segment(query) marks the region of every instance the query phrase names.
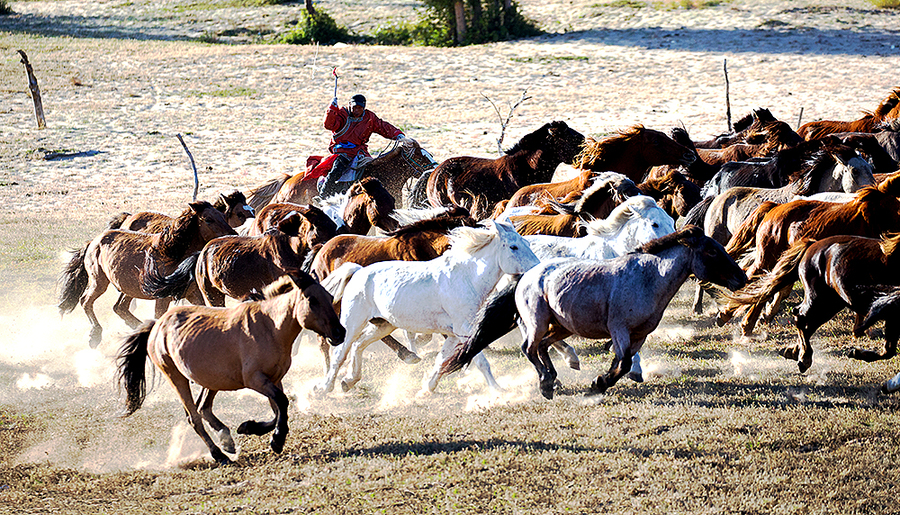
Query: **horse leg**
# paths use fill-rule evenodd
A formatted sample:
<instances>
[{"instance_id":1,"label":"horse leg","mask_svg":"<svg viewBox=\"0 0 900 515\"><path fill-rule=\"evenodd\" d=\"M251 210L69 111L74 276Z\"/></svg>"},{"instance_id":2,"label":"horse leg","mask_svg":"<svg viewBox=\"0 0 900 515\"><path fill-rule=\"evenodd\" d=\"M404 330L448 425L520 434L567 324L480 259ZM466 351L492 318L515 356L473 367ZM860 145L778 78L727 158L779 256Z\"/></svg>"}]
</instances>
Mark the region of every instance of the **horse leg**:
<instances>
[{"instance_id":1,"label":"horse leg","mask_svg":"<svg viewBox=\"0 0 900 515\"><path fill-rule=\"evenodd\" d=\"M92 327L89 336L89 342L90 348L96 348L102 340L102 328L94 312L93 306L95 301L105 292L109 285L109 280L103 271L89 268L89 282L81 299L82 307Z\"/></svg>"},{"instance_id":2,"label":"horse leg","mask_svg":"<svg viewBox=\"0 0 900 515\"><path fill-rule=\"evenodd\" d=\"M215 432L224 452L231 454L236 452L235 444L229 429L226 425L219 420L212 411L213 400L218 392L204 388L202 388L198 396L196 404L201 415Z\"/></svg>"},{"instance_id":3,"label":"horse leg","mask_svg":"<svg viewBox=\"0 0 900 515\"><path fill-rule=\"evenodd\" d=\"M231 464L231 461L214 442L205 429L203 425L203 418L199 412L194 402L188 379L179 372L170 358L164 358L165 362L159 365L175 389L180 400L187 414L189 424L208 447L212 457L218 464L223 465Z\"/></svg>"},{"instance_id":4,"label":"horse leg","mask_svg":"<svg viewBox=\"0 0 900 515\"><path fill-rule=\"evenodd\" d=\"M740 324L742 336L751 336L759 318L765 305L764 302L757 302L750 307Z\"/></svg>"},{"instance_id":5,"label":"horse leg","mask_svg":"<svg viewBox=\"0 0 900 515\"><path fill-rule=\"evenodd\" d=\"M635 353L632 357L632 362L630 370L627 374L627 377L633 381L638 383L642 383L644 381L642 373L641 360L639 353Z\"/></svg>"},{"instance_id":6,"label":"horse leg","mask_svg":"<svg viewBox=\"0 0 900 515\"><path fill-rule=\"evenodd\" d=\"M772 322L777 314L777 313L785 298L787 298L792 289L793 285L789 285L784 288L775 293L775 294L765 306L765 310L762 316L764 322L768 324Z\"/></svg>"},{"instance_id":7,"label":"horse leg","mask_svg":"<svg viewBox=\"0 0 900 515\"><path fill-rule=\"evenodd\" d=\"M893 357L897 354L897 342L900 335L898 330L899 326L894 322L890 320L885 320L884 335L885 339L881 353L863 349L853 349L848 353L848 357L859 360L870 362L889 359Z\"/></svg>"},{"instance_id":8,"label":"horse leg","mask_svg":"<svg viewBox=\"0 0 900 515\"><path fill-rule=\"evenodd\" d=\"M347 375L342 379L341 384L342 390L346 392L353 388L361 378L362 356L365 349L373 342L383 338L390 333L396 328L385 321L378 324L372 323L368 326L361 337L354 342Z\"/></svg>"},{"instance_id":9,"label":"horse leg","mask_svg":"<svg viewBox=\"0 0 900 515\"><path fill-rule=\"evenodd\" d=\"M795 346L782 348L777 352L785 358L798 361L798 367L801 373L805 372L811 366L813 352L810 342L811 337L819 327L835 316L844 307L840 299L831 289L817 295L815 294L810 295L808 290L803 302L798 309L795 318L795 325L798 331L798 341Z\"/></svg>"},{"instance_id":10,"label":"horse leg","mask_svg":"<svg viewBox=\"0 0 900 515\"><path fill-rule=\"evenodd\" d=\"M155 299L155 318L158 319L165 313L169 306L172 300L171 298L166 298L162 299Z\"/></svg>"},{"instance_id":11,"label":"horse leg","mask_svg":"<svg viewBox=\"0 0 900 515\"><path fill-rule=\"evenodd\" d=\"M381 339L390 349L394 351L400 360L408 364L415 364L420 362L421 358L413 351L412 351L402 344L391 335L388 335Z\"/></svg>"},{"instance_id":12,"label":"horse leg","mask_svg":"<svg viewBox=\"0 0 900 515\"><path fill-rule=\"evenodd\" d=\"M545 376L541 380L541 392L547 399L552 399L557 380L558 374L550 358L548 351L554 341L544 338L537 346L537 355L544 367L545 371Z\"/></svg>"},{"instance_id":13,"label":"horse leg","mask_svg":"<svg viewBox=\"0 0 900 515\"><path fill-rule=\"evenodd\" d=\"M565 359L569 368L576 370L580 370L580 360L574 348L572 347L563 340L560 340L552 342L551 346L561 357Z\"/></svg>"},{"instance_id":14,"label":"horse leg","mask_svg":"<svg viewBox=\"0 0 900 515\"><path fill-rule=\"evenodd\" d=\"M288 433L287 412L289 401L283 390L281 381L274 382L261 371L257 371L250 378L246 386L260 393L268 398L275 414L274 420L265 422L247 421L241 424L237 430L239 434L254 434L261 435L275 429L270 444L271 449L276 453L281 453Z\"/></svg>"},{"instance_id":15,"label":"horse leg","mask_svg":"<svg viewBox=\"0 0 900 515\"><path fill-rule=\"evenodd\" d=\"M327 375L330 369L331 355L332 349L326 338L320 335L316 335L319 341L319 348L323 355L324 359L324 367L323 374Z\"/></svg>"},{"instance_id":16,"label":"horse leg","mask_svg":"<svg viewBox=\"0 0 900 515\"><path fill-rule=\"evenodd\" d=\"M694 314L703 314L703 290L698 281L692 307Z\"/></svg>"},{"instance_id":17,"label":"horse leg","mask_svg":"<svg viewBox=\"0 0 900 515\"><path fill-rule=\"evenodd\" d=\"M113 310L119 317L123 319L128 326L132 329L136 329L140 325L141 321L130 312L129 307L133 297L127 295L123 293L120 293L119 297L115 303L114 302Z\"/></svg>"},{"instance_id":18,"label":"horse leg","mask_svg":"<svg viewBox=\"0 0 900 515\"><path fill-rule=\"evenodd\" d=\"M604 393L632 368L632 356L637 353L631 349L640 349L643 343L644 339L634 343L631 342L631 338L630 331L626 328L620 328L610 331L613 343L613 348L615 355L608 371L605 375L597 377L591 386L591 393Z\"/></svg>"}]
</instances>

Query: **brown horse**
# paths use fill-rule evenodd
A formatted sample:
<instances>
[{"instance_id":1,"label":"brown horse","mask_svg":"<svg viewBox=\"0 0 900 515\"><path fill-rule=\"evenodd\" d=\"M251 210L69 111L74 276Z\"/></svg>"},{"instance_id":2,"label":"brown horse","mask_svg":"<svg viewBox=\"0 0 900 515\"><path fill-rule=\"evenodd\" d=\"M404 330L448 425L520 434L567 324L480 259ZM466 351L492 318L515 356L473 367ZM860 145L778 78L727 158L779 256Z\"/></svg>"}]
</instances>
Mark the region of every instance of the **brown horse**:
<instances>
[{"instance_id":1,"label":"brown horse","mask_svg":"<svg viewBox=\"0 0 900 515\"><path fill-rule=\"evenodd\" d=\"M172 221L172 217L162 213L151 211L145 211L134 213L123 212L111 219L106 229L118 229L151 233L161 232ZM243 193L236 190L228 194L220 194L212 205L223 214L227 223L234 228L240 227L249 219L254 217L254 210L249 206Z\"/></svg>"},{"instance_id":2,"label":"brown horse","mask_svg":"<svg viewBox=\"0 0 900 515\"><path fill-rule=\"evenodd\" d=\"M755 244L747 274L754 282L768 270L772 270L783 253L794 243L804 238L818 239L843 234L874 237L887 233L900 231L900 178L884 182L876 187L863 187L853 200L844 204L836 203L800 200L779 205L769 202L763 203L739 229L732 238L726 249L732 257L738 255ZM761 301L753 304L741 324L742 334L747 335L751 334L765 303ZM790 290L786 286L770 304L768 318L773 317L779 302ZM731 307L719 314L720 325L733 317L736 307Z\"/></svg>"},{"instance_id":3,"label":"brown horse","mask_svg":"<svg viewBox=\"0 0 900 515\"><path fill-rule=\"evenodd\" d=\"M599 171L614 171L624 175L636 183L643 181L645 176L653 166L666 165L677 165L688 166L695 160L696 152L692 149L678 143L662 132L636 125L613 136L599 140L587 140L581 152L575 160L575 166L581 169Z\"/></svg>"},{"instance_id":4,"label":"brown horse","mask_svg":"<svg viewBox=\"0 0 900 515\"><path fill-rule=\"evenodd\" d=\"M776 119L768 109L758 108L736 121L733 127L734 131L706 141L699 141L695 143L696 148L717 149L724 148L737 143L760 143L771 138L778 140L787 147L796 146L804 139L791 129L788 123Z\"/></svg>"},{"instance_id":5,"label":"brown horse","mask_svg":"<svg viewBox=\"0 0 900 515\"><path fill-rule=\"evenodd\" d=\"M877 132L883 122L900 118L900 88L894 88L886 99L881 102L874 112L865 112L862 118L849 122L825 120L806 123L798 129L797 133L807 140L817 139L833 133L848 132Z\"/></svg>"},{"instance_id":6,"label":"brown horse","mask_svg":"<svg viewBox=\"0 0 900 515\"><path fill-rule=\"evenodd\" d=\"M520 187L531 184L549 182L558 165L572 162L584 141L584 136L569 127L564 121L554 121L525 136L502 156L495 159L463 156L450 158L441 163L430 175L427 182L427 196L431 205L437 207L455 205L466 207L477 220L487 218L498 201L509 199Z\"/></svg>"},{"instance_id":7,"label":"brown horse","mask_svg":"<svg viewBox=\"0 0 900 515\"><path fill-rule=\"evenodd\" d=\"M316 242L325 241L339 234L338 227L334 220L318 207L286 203L268 204L262 209L250 227L247 236L258 236L275 227L286 217L295 212L303 218L303 224L297 229L297 233L303 235L308 248L312 247Z\"/></svg>"},{"instance_id":8,"label":"brown horse","mask_svg":"<svg viewBox=\"0 0 900 515\"><path fill-rule=\"evenodd\" d=\"M408 180L434 168L437 164L429 152L422 148L415 140L409 139L400 144L396 144L369 162L359 173L360 178L371 177L378 179L394 199L402 198L402 189ZM266 183L250 190L247 195L249 204L258 211L268 203L285 203L310 204L318 194L316 180L304 180L305 174L282 175Z\"/></svg>"},{"instance_id":9,"label":"brown horse","mask_svg":"<svg viewBox=\"0 0 900 515\"><path fill-rule=\"evenodd\" d=\"M636 186L643 194L652 197L663 210L675 220L687 214L691 208L701 200L700 187L680 173L675 171L670 171L667 175L657 178L649 178Z\"/></svg>"},{"instance_id":10,"label":"brown horse","mask_svg":"<svg viewBox=\"0 0 900 515\"><path fill-rule=\"evenodd\" d=\"M694 153L694 160L689 166L675 165L660 165L652 167L645 179L659 178L665 176L670 172L675 171L679 172L697 185L702 187L718 170L718 166L712 166L700 159L697 148L685 129L680 127L676 127L671 130L671 138L676 142L684 146Z\"/></svg>"},{"instance_id":11,"label":"brown horse","mask_svg":"<svg viewBox=\"0 0 900 515\"><path fill-rule=\"evenodd\" d=\"M785 358L798 361L801 372L807 370L813 361L810 340L815 331L846 307L857 314L854 336L861 336L868 326L862 318L870 311L880 289L890 286L900 286L900 234L881 239L848 235L839 235L816 240L804 238L796 242L784 252L769 273L732 295L725 295L729 306L735 308L755 304L800 280L804 290L804 299L796 311L794 323L799 334L796 345L783 347L780 352ZM880 352L857 349L850 350L849 357L869 361L888 359L896 355L900 327L890 319L886 319L884 349Z\"/></svg>"},{"instance_id":12,"label":"brown horse","mask_svg":"<svg viewBox=\"0 0 900 515\"><path fill-rule=\"evenodd\" d=\"M117 357L117 380L126 392L126 417L140 408L146 396L146 359L150 359L172 384L187 414L189 423L207 446L213 459L221 466L232 462L223 452L235 453L235 445L229 429L212 413L213 401L218 392L249 388L268 398L275 415L271 421L245 421L236 429L239 434L263 435L274 430L270 445L274 452L281 453L288 432L287 411L289 401L283 390L282 379L290 368L292 343L302 329L307 328L325 337L335 346L343 342L345 331L332 307L332 297L306 273L290 274L265 290L265 300L245 302L231 308L217 308L198 306L174 306L155 321L148 321L124 339ZM222 449L218 447L203 427L204 419L216 433ZM201 392L196 402L192 399L191 382L200 385Z\"/></svg>"},{"instance_id":13,"label":"brown horse","mask_svg":"<svg viewBox=\"0 0 900 515\"><path fill-rule=\"evenodd\" d=\"M292 203L270 203L262 208L254 224L249 230L248 235L260 235L277 223L292 211L304 210L313 225L318 226L330 225L318 218L319 214L330 219L335 225L338 234L367 234L373 226L385 231L396 229L399 224L390 216L395 210L395 200L377 179L367 177L356 183L345 193L336 195L322 201L316 206L304 206ZM313 221L313 216L318 217Z\"/></svg>"},{"instance_id":14,"label":"brown horse","mask_svg":"<svg viewBox=\"0 0 900 515\"><path fill-rule=\"evenodd\" d=\"M182 298L194 283L198 286L204 303L210 306L224 307L226 296L239 300L247 298L254 290L259 291L279 278L301 269L304 259L312 246L321 244L331 238L316 239L308 233L298 232L306 221L298 212L292 212L279 222L278 226L259 236L228 236L218 238L207 243L201 251L188 257L171 274L164 276L151 268L145 269L144 292L149 296Z\"/></svg>"},{"instance_id":15,"label":"brown horse","mask_svg":"<svg viewBox=\"0 0 900 515\"><path fill-rule=\"evenodd\" d=\"M164 312L171 300L167 298L158 299L144 294L142 286L142 271L146 260L162 274L168 274L188 255L201 249L209 241L223 235L236 234L219 211L207 202L194 202L178 217L174 219L159 233L153 234L119 230L107 230L73 254L60 279L61 286L58 306L61 314L69 313L80 302L92 326L89 339L92 349L101 342L102 329L93 311L93 304L106 290L110 283L121 292L113 309L132 329L141 323L128 309L132 298L155 300L157 317Z\"/></svg>"},{"instance_id":16,"label":"brown horse","mask_svg":"<svg viewBox=\"0 0 900 515\"><path fill-rule=\"evenodd\" d=\"M538 183L521 187L509 200L505 205L503 209L514 207L533 205L538 198L550 197L556 199L563 198L576 192L580 193L590 187L593 181L600 173L589 170L584 170L571 179L565 181L557 182Z\"/></svg>"},{"instance_id":17,"label":"brown horse","mask_svg":"<svg viewBox=\"0 0 900 515\"><path fill-rule=\"evenodd\" d=\"M605 218L620 204L630 197L642 194L632 180L617 172L606 172L599 175L590 188L570 207L561 203L549 202L556 210L557 214L534 214L510 216L510 220L521 235L543 234L574 237L584 236L584 229L579 222Z\"/></svg>"}]
</instances>

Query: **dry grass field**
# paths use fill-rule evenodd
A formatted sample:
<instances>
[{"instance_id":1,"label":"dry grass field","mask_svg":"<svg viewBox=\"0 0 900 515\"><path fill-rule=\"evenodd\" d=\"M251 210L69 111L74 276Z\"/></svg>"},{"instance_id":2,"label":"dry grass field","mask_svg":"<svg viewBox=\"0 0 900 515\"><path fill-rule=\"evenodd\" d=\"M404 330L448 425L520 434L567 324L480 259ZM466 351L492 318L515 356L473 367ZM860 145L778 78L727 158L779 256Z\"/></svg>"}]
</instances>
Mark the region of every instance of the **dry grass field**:
<instances>
[{"instance_id":1,"label":"dry grass field","mask_svg":"<svg viewBox=\"0 0 900 515\"><path fill-rule=\"evenodd\" d=\"M726 130L723 63L727 60L733 118L763 106L794 126L799 119L854 119L900 85L900 11L879 9L864 1L734 0L713 5L587 0L521 0L521 10L548 33L534 39L464 48L306 47L270 44L298 18L302 3L244 9L236 2L179 0L10 1L15 14L0 18L0 410L0 513L509 513L898 513L900 454L895 435L900 397L878 394L878 385L897 371L895 363L861 364L844 357L852 346L876 348L881 340L851 337L852 317L844 313L816 333L814 366L804 374L774 351L796 337L786 311L751 340L741 339L735 324L716 328L711 305L702 316L689 310L693 281L684 287L643 349L646 382L623 380L603 396L584 396L590 382L611 360L600 342L576 341L583 370L560 370L561 389L551 402L539 396L536 375L512 338L494 345L487 355L506 393L492 396L477 372L446 378L434 395L417 395L430 361L408 366L374 345L356 390L311 398L310 387L321 375L322 359L314 345L302 341L286 381L291 429L283 454L272 454L266 438L241 437L235 466L216 468L186 422L172 389L159 378L144 407L129 418L118 418L124 402L113 381L117 341L129 329L110 310L115 294L107 292L96 307L106 334L97 350L87 347L88 324L80 308L61 319L55 307L55 284L68 250L83 245L121 210L179 212L192 195L192 174L176 134L182 134L200 169L200 198L254 186L281 172L295 173L328 143L321 116L333 93L332 66L340 72L339 97L365 92L371 109L404 129L440 160L457 155L495 156L501 127L492 100L503 114L527 91L505 132L504 148L547 121L563 120L586 135L603 135L639 123L662 131L682 125L698 140ZM418 3L411 0L324 0L316 4L359 33L415 14ZM269 415L268 403L254 393L221 393L217 413L230 426ZM28 53L41 87L48 128L36 130L19 49ZM138 317L152 317L150 303L135 303Z\"/></svg>"}]
</instances>

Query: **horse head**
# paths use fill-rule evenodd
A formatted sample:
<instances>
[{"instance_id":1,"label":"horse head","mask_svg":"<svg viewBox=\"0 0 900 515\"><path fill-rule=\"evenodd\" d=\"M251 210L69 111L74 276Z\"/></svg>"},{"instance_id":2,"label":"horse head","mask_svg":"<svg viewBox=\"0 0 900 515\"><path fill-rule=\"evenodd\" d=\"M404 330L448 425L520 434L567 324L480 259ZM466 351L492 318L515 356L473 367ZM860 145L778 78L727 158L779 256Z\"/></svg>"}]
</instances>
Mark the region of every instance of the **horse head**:
<instances>
[{"instance_id":1,"label":"horse head","mask_svg":"<svg viewBox=\"0 0 900 515\"><path fill-rule=\"evenodd\" d=\"M337 235L338 231L337 224L321 209L312 205L297 209L299 213L304 219L304 223L301 227L300 232L308 249L318 243L323 243Z\"/></svg>"},{"instance_id":2,"label":"horse head","mask_svg":"<svg viewBox=\"0 0 900 515\"><path fill-rule=\"evenodd\" d=\"M294 286L294 294L297 300L293 304L293 316L302 326L324 337L333 346L341 345L346 335L346 331L334 309L332 296L316 281L307 273L297 270L288 274L288 279Z\"/></svg>"},{"instance_id":3,"label":"horse head","mask_svg":"<svg viewBox=\"0 0 900 515\"><path fill-rule=\"evenodd\" d=\"M227 194L220 193L217 198L214 207L223 213L228 224L233 227L241 227L249 219L255 217L255 213L252 207L248 204L245 195L241 192L237 190Z\"/></svg>"},{"instance_id":4,"label":"horse head","mask_svg":"<svg viewBox=\"0 0 900 515\"><path fill-rule=\"evenodd\" d=\"M697 159L696 149L688 147L677 142L664 133L659 131L638 126L632 129L636 137L641 141L640 150L648 164L648 167L660 165L676 165L689 166Z\"/></svg>"},{"instance_id":5,"label":"horse head","mask_svg":"<svg viewBox=\"0 0 900 515\"><path fill-rule=\"evenodd\" d=\"M208 241L221 236L230 235L237 235L236 231L229 224L222 212L217 209L211 204L202 200L201 202L193 202L189 204L189 208L196 218L200 238L204 241Z\"/></svg>"},{"instance_id":6,"label":"horse head","mask_svg":"<svg viewBox=\"0 0 900 515\"><path fill-rule=\"evenodd\" d=\"M747 275L728 254L722 245L704 234L698 226L689 226L678 231L678 239L680 243L691 251L691 271L699 280L713 283L727 288L733 291L742 288L747 282Z\"/></svg>"},{"instance_id":7,"label":"horse head","mask_svg":"<svg viewBox=\"0 0 900 515\"><path fill-rule=\"evenodd\" d=\"M398 227L398 223L390 216L396 209L395 199L379 180L373 177L366 177L353 184L348 192L349 199L344 209L343 218L351 233L358 234L366 234L372 225L386 231L392 231Z\"/></svg>"},{"instance_id":8,"label":"horse head","mask_svg":"<svg viewBox=\"0 0 900 515\"><path fill-rule=\"evenodd\" d=\"M501 270L506 274L517 275L525 272L538 264L539 260L530 248L529 244L515 229L510 223L489 220L485 222L486 227L493 228L499 243L496 250Z\"/></svg>"}]
</instances>

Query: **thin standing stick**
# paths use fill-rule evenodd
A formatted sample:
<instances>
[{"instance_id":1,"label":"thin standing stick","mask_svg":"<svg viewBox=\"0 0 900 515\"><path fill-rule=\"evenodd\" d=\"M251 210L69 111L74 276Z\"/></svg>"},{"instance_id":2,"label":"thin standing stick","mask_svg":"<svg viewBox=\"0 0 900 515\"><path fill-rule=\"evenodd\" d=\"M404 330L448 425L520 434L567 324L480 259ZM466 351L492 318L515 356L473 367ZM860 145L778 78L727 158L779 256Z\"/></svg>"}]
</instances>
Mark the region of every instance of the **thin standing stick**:
<instances>
[{"instance_id":1,"label":"thin standing stick","mask_svg":"<svg viewBox=\"0 0 900 515\"><path fill-rule=\"evenodd\" d=\"M799 128L801 125L803 113L803 107L801 107L800 110L798 117L797 125L795 125Z\"/></svg>"},{"instance_id":2,"label":"thin standing stick","mask_svg":"<svg viewBox=\"0 0 900 515\"><path fill-rule=\"evenodd\" d=\"M727 59L725 59L723 66L725 79L726 89L726 112L728 132L732 131L731 111L730 100L730 85L728 77L727 66Z\"/></svg>"},{"instance_id":3,"label":"thin standing stick","mask_svg":"<svg viewBox=\"0 0 900 515\"><path fill-rule=\"evenodd\" d=\"M197 170L194 159L192 155L184 141L180 133L175 135L180 142L188 156L189 157L194 176L194 182L193 201L197 200L198 191L199 187L199 179Z\"/></svg>"},{"instance_id":4,"label":"thin standing stick","mask_svg":"<svg viewBox=\"0 0 900 515\"><path fill-rule=\"evenodd\" d=\"M505 120L503 118L498 107L496 105L491 99L482 93L482 96L489 101L497 114L501 125L501 131L500 136L497 141L498 149L498 153L503 155L502 144L505 134L505 130L516 108L525 101L530 99L531 97L527 96L527 87L522 93L518 101L511 107Z\"/></svg>"},{"instance_id":5,"label":"thin standing stick","mask_svg":"<svg viewBox=\"0 0 900 515\"><path fill-rule=\"evenodd\" d=\"M34 111L37 123L37 127L40 129L46 128L46 124L43 110L41 96L37 80L33 72L33 68L29 62L26 53L22 50L17 50L21 57L21 62L24 64L27 75L29 87L34 106Z\"/></svg>"}]
</instances>

